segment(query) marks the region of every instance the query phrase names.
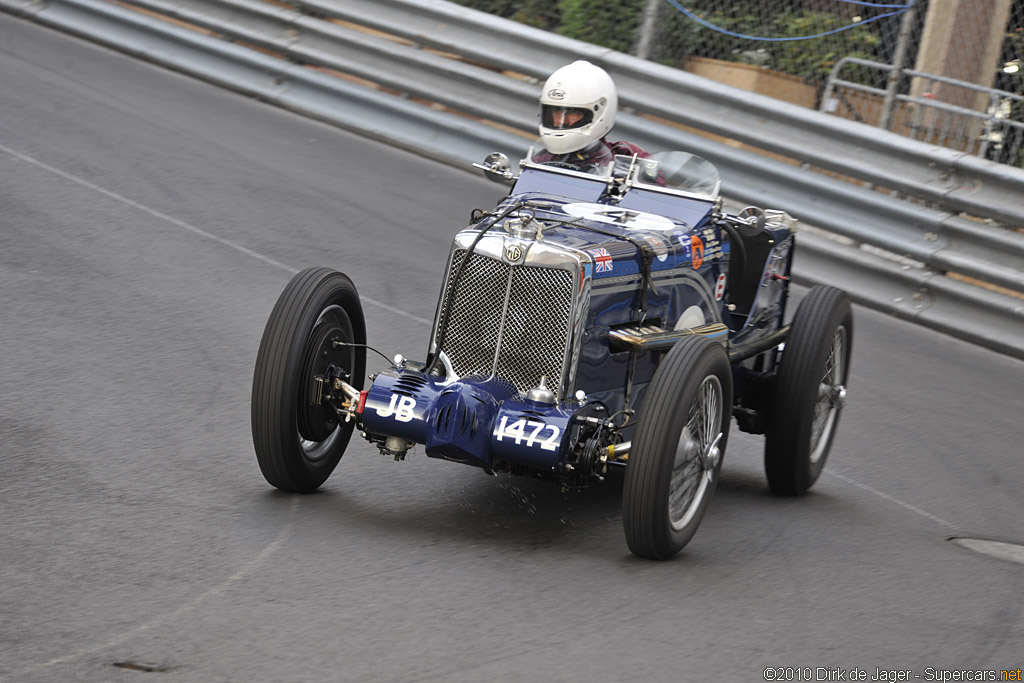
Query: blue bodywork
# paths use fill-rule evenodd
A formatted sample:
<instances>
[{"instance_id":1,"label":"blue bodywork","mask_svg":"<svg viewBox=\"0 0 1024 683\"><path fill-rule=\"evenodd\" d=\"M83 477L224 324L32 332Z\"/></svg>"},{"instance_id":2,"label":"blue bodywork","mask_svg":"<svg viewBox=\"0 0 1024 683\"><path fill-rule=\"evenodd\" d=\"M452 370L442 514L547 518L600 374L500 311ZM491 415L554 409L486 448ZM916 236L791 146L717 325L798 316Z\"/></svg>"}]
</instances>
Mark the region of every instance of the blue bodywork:
<instances>
[{"instance_id":1,"label":"blue bodywork","mask_svg":"<svg viewBox=\"0 0 1024 683\"><path fill-rule=\"evenodd\" d=\"M642 408L644 392L664 352L621 348L612 341L612 332L645 324L666 331L718 324L727 326L728 349L753 347L781 329L794 239L790 225L776 222L738 234L715 197L673 192L640 183L615 194L607 179L526 165L507 199L461 234L464 243L479 234L497 214L523 209L544 228L538 243L579 259L573 294L586 310L568 333L579 345L558 401L534 401L504 377L478 375L462 377L426 372L424 366L396 366L379 373L363 396L365 402L358 416L362 430L386 452L397 452L395 441L424 445L427 456L471 464L489 470L529 471L570 480L579 473L587 441L606 443L624 436L604 434L609 416ZM774 351L764 351L734 362L735 396L742 397L746 378L773 371ZM520 243L495 228L487 237L510 244ZM733 272L739 258L733 255L743 247L742 272ZM439 326L445 300L443 292L435 327ZM453 265L446 277L455 277ZM585 400L574 398L582 390Z\"/></svg>"},{"instance_id":2,"label":"blue bodywork","mask_svg":"<svg viewBox=\"0 0 1024 683\"><path fill-rule=\"evenodd\" d=\"M563 460L563 437L578 406L565 402L560 405L545 405L522 399L515 387L499 378L465 378L448 383L417 370L400 370L392 368L378 375L367 395L363 416L363 426L368 432L401 437L410 442L424 444L427 455L492 469L495 459L536 469L553 469Z\"/></svg>"}]
</instances>

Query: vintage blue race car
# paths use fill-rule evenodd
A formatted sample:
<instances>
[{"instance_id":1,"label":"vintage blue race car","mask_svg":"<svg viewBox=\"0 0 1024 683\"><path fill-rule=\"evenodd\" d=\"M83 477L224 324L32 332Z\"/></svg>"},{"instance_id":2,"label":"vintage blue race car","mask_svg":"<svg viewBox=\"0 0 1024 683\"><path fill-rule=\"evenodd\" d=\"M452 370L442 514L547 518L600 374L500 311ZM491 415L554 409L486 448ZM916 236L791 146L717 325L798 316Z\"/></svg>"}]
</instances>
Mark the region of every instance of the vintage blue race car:
<instances>
[{"instance_id":1,"label":"vintage blue race car","mask_svg":"<svg viewBox=\"0 0 1024 683\"><path fill-rule=\"evenodd\" d=\"M476 466L487 472L549 478L569 488L603 480L610 467L625 467L622 515L627 543L633 554L654 559L670 559L690 540L702 520L716 486L733 416L743 431L765 434L765 468L772 491L800 495L814 483L823 468L845 399L853 331L851 307L844 291L816 286L803 299L790 324L785 324L791 265L795 247L795 221L783 212L748 208L736 216L723 212L717 171L705 160L681 152L657 153L654 158L616 157L614 162L586 168L538 163L532 151L515 175L506 157L496 153L479 165L491 179L513 184L510 194L493 211L475 214L469 227L456 234L446 266L426 360L415 363L397 355L390 366L366 378L366 331L358 294L348 276L326 268L305 269L290 281L270 315L259 349L252 392L252 429L257 460L268 483L285 491L308 492L317 489L335 469L355 428L383 453L400 461L414 444L422 444L426 455Z\"/></svg>"}]
</instances>

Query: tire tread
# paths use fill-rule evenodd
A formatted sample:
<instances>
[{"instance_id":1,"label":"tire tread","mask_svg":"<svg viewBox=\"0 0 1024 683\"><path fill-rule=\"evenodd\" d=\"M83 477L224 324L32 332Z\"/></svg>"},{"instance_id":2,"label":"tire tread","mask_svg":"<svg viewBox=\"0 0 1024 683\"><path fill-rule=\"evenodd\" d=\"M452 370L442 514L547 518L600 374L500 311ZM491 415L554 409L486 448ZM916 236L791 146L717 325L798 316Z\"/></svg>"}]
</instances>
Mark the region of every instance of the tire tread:
<instances>
[{"instance_id":1,"label":"tire tread","mask_svg":"<svg viewBox=\"0 0 1024 683\"><path fill-rule=\"evenodd\" d=\"M811 473L809 460L811 420L807 416L813 409L815 398L807 388L811 381L817 382L829 350L835 329L840 325L846 325L847 339L844 373L848 376L853 337L852 312L848 296L843 290L827 286L814 286L801 302L793 321L777 377L773 400L773 415L766 434L765 451L765 469L770 488L775 492L785 495L801 495L811 487L821 472ZM821 462L822 467L828 454L826 450Z\"/></svg>"},{"instance_id":2,"label":"tire tread","mask_svg":"<svg viewBox=\"0 0 1024 683\"><path fill-rule=\"evenodd\" d=\"M731 369L724 349L717 343L698 337L683 339L675 345L661 362L647 390L624 483L623 508L624 531L629 549L638 556L653 559L670 559L689 541L703 514L694 519L693 529L680 535L673 530L666 514L659 513L663 501L667 501L670 478L665 476L664 451L669 448L674 449L678 434L674 421L678 416L679 405L698 375L701 382L707 374L718 370L721 374L724 430L719 447L724 456L727 441L732 399Z\"/></svg>"},{"instance_id":3,"label":"tire tread","mask_svg":"<svg viewBox=\"0 0 1024 683\"><path fill-rule=\"evenodd\" d=\"M298 388L289 385L301 368L300 349L323 305L332 297L342 297L351 320L356 343L365 343L365 324L356 289L348 277L330 268L310 268L301 271L292 278L274 306L262 336L255 366L252 391L251 414L253 442L260 468L268 482L281 490L301 492L313 491L329 476L332 466L314 476L288 471L289 447L297 448L294 426L288 418L291 406L287 396ZM361 388L363 367L353 368L353 378ZM291 445L284 443L290 434L296 442Z\"/></svg>"}]
</instances>

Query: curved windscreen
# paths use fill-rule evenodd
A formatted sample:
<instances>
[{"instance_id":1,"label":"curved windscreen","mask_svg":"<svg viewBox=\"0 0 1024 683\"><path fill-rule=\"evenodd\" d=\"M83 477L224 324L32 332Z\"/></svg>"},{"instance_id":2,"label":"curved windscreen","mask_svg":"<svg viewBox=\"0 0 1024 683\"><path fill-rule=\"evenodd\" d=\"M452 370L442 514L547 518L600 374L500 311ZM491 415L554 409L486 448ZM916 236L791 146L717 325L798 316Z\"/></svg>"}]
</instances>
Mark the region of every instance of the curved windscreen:
<instances>
[{"instance_id":1,"label":"curved windscreen","mask_svg":"<svg viewBox=\"0 0 1024 683\"><path fill-rule=\"evenodd\" d=\"M637 182L641 184L668 187L713 197L717 196L721 181L717 168L705 159L689 153L677 151L653 153L651 159L638 160L641 168L637 176Z\"/></svg>"},{"instance_id":2,"label":"curved windscreen","mask_svg":"<svg viewBox=\"0 0 1024 683\"><path fill-rule=\"evenodd\" d=\"M562 155L556 155L548 151L541 140L537 140L531 148L527 157L529 164L570 171L573 175L584 174L608 182L629 180L630 184L650 189L674 189L711 198L717 197L721 183L720 175L714 165L701 157L685 152L678 151L656 152L648 158L635 158L621 155L615 156L610 148L602 142L585 150Z\"/></svg>"}]
</instances>

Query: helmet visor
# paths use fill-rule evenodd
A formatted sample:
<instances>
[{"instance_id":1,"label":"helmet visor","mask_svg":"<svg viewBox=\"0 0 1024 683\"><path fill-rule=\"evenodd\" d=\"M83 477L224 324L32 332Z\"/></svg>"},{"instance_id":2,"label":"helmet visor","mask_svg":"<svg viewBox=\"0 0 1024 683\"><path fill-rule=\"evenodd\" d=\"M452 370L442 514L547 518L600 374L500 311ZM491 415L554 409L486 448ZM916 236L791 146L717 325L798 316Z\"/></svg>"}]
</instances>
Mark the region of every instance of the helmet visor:
<instances>
[{"instance_id":1,"label":"helmet visor","mask_svg":"<svg viewBox=\"0 0 1024 683\"><path fill-rule=\"evenodd\" d=\"M584 127L593 121L594 112L586 108L557 106L551 105L542 105L542 124L545 128L557 130L569 130Z\"/></svg>"}]
</instances>

